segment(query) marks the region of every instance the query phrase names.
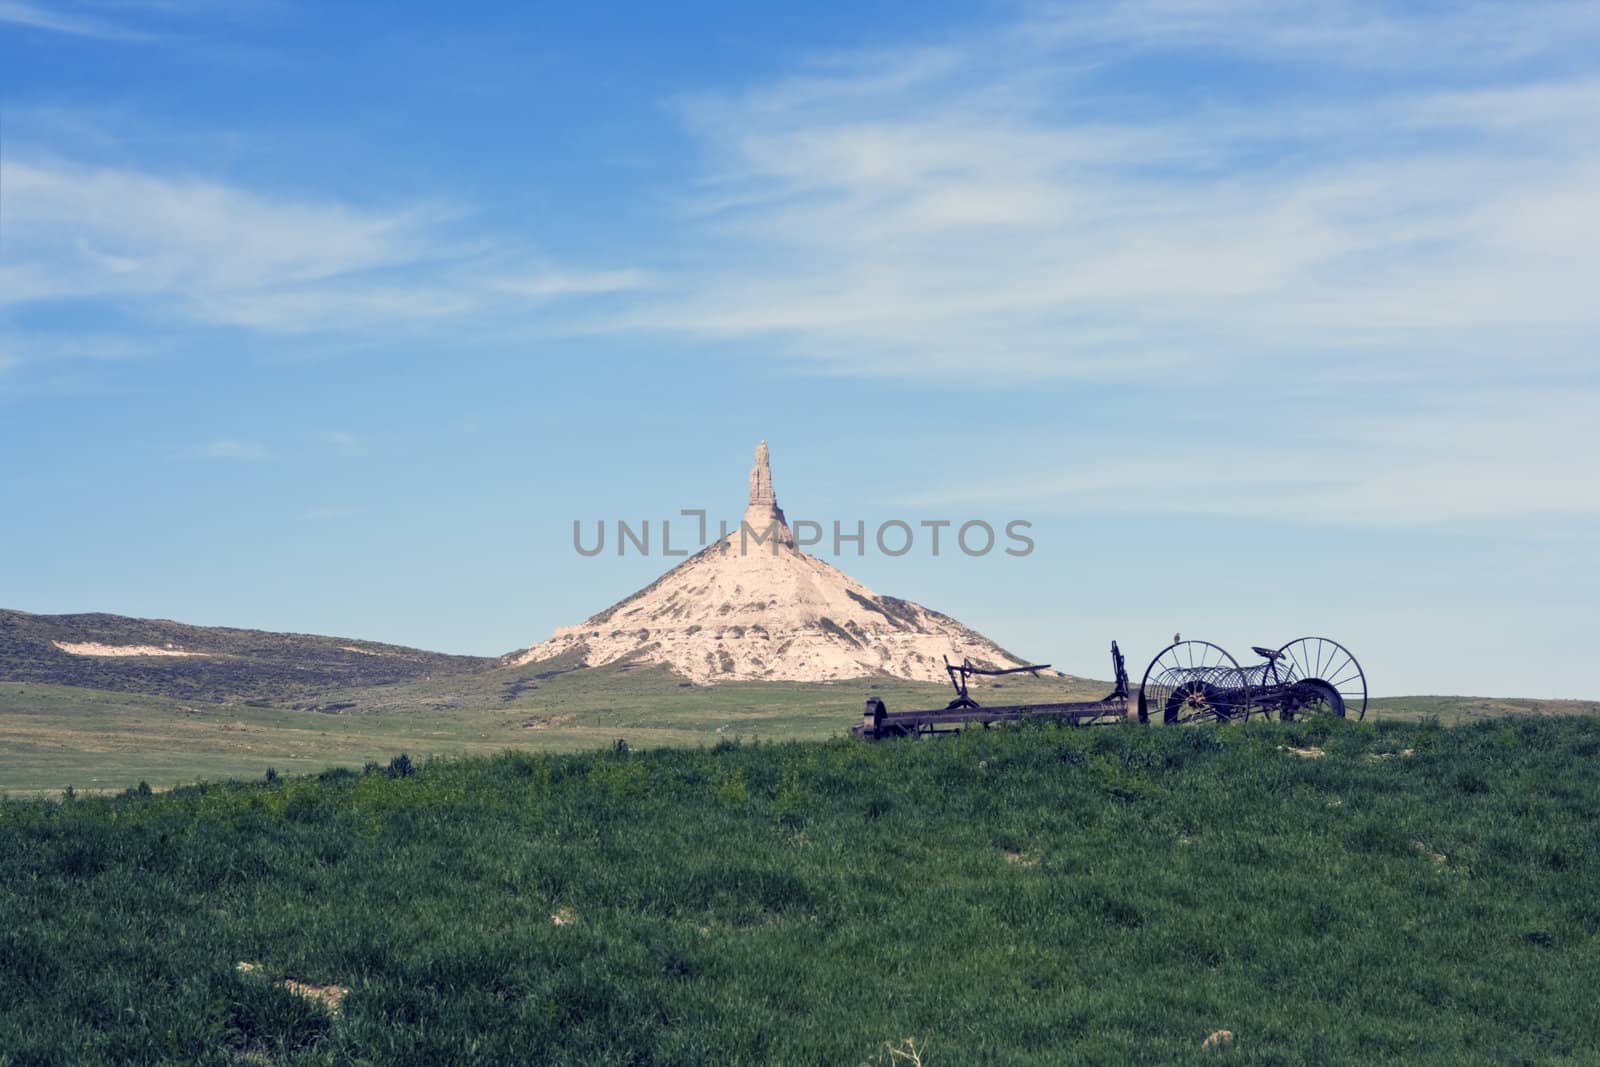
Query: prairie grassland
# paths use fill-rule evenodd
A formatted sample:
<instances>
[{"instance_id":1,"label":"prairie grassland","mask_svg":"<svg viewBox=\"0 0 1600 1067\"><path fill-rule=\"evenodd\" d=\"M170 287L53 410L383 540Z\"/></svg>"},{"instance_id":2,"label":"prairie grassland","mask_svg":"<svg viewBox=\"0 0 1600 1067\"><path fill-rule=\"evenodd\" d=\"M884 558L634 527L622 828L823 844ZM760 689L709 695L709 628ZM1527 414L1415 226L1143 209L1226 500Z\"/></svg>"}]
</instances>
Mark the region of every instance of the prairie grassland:
<instances>
[{"instance_id":1,"label":"prairie grassland","mask_svg":"<svg viewBox=\"0 0 1600 1067\"><path fill-rule=\"evenodd\" d=\"M405 752L415 757L496 753L504 750L575 751L626 740L631 747L707 745L723 740L819 740L840 736L858 719L866 695L879 695L894 709L941 707L950 699L950 688L885 679L829 683L739 683L693 688L663 668L607 667L570 671L544 664L520 670L481 670L391 685L323 690L284 704L203 701L32 683L0 682L0 793L120 790L144 781L158 789L208 779L261 776L270 766L282 773L309 773L333 766L357 767ZM1600 714L1600 703L1448 697L1406 697L1373 701L1368 719L1437 717L1443 724L1513 714ZM1109 681L1023 677L973 687L983 704L1096 699L1111 689Z\"/></svg>"},{"instance_id":2,"label":"prairie grassland","mask_svg":"<svg viewBox=\"0 0 1600 1067\"><path fill-rule=\"evenodd\" d=\"M1449 728L1431 722L1256 724L1227 728L994 729L926 743L789 742L463 759L113 797L0 801L0 1063L421 1064L882 1064L910 1038L928 1067L980 1063L1484 1064L1600 1061L1600 760L1600 718L1521 717ZM1206 1037L1224 1028L1236 1036L1225 1050L1201 1051Z\"/></svg>"},{"instance_id":3,"label":"prairie grassland","mask_svg":"<svg viewBox=\"0 0 1600 1067\"><path fill-rule=\"evenodd\" d=\"M686 688L667 670L608 667L572 672L490 671L398 685L324 691L296 706L203 702L58 686L0 682L0 792L121 790L144 780L157 789L205 779L261 776L269 766L283 773L316 771L332 766L358 767L405 751L413 756L485 754L511 749L570 751L603 746L624 738L632 746L713 744L722 739L820 739L842 735L857 720L867 694L880 694L896 707L943 706L950 690L887 679L833 684L733 684ZM989 700L1031 693L1038 700L1104 695L1101 683L1031 680L1025 686L985 691Z\"/></svg>"}]
</instances>

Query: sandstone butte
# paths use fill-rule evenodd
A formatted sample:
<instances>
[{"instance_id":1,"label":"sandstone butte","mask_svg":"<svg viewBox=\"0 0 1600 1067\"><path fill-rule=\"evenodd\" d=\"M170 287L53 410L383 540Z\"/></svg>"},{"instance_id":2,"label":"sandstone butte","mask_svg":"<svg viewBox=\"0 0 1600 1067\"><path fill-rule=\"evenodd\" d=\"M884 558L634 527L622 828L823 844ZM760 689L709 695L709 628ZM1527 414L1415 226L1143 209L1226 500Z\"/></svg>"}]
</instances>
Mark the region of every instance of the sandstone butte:
<instances>
[{"instance_id":1,"label":"sandstone butte","mask_svg":"<svg viewBox=\"0 0 1600 1067\"><path fill-rule=\"evenodd\" d=\"M755 532L771 531L776 543L761 543L737 530L712 543L636 593L510 658L511 665L519 666L562 657L592 667L616 662L663 664L698 685L738 680L825 681L883 675L922 681L947 681L943 657L989 667L1018 667L1022 662L976 631L943 614L910 601L877 594L837 568L798 549L774 491L766 441L757 447L744 522Z\"/></svg>"}]
</instances>

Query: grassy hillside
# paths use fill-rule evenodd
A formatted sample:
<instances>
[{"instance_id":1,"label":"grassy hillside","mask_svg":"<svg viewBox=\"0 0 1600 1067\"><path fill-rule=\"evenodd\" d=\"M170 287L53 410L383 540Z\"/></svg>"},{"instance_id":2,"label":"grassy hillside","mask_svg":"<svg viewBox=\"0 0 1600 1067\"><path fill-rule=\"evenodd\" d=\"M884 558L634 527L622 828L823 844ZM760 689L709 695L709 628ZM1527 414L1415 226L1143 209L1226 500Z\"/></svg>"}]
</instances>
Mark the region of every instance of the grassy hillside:
<instances>
[{"instance_id":1,"label":"grassy hillside","mask_svg":"<svg viewBox=\"0 0 1600 1067\"><path fill-rule=\"evenodd\" d=\"M177 702L161 697L0 682L0 792L120 789L144 780L157 788L226 775L259 776L270 766L284 773L314 771L331 765L360 766L367 760L386 760L403 750L417 756L498 752L510 748L568 751L603 746L623 737L633 746L713 744L722 739L820 739L839 736L859 719L866 694L879 693L895 707L945 703L949 693L936 687L886 680L831 684L736 683L708 688L681 687L681 680L662 668L633 669L615 666L571 672L545 666L488 671L391 686L329 691L286 707ZM1059 680L1037 695L1075 694L1094 689ZM308 709L337 708L336 714Z\"/></svg>"},{"instance_id":2,"label":"grassy hillside","mask_svg":"<svg viewBox=\"0 0 1600 1067\"><path fill-rule=\"evenodd\" d=\"M1403 722L1198 729L996 730L920 744L795 743L563 755L514 755L290 780L192 787L152 796L0 803L0 1063L255 1063L886 1064L912 1038L928 1067L978 1063L1487 1064L1600 1061L1600 936L1600 719L1510 719L1458 728ZM1218 1029L1236 1036L1220 1055L1199 1048Z\"/></svg>"},{"instance_id":3,"label":"grassy hillside","mask_svg":"<svg viewBox=\"0 0 1600 1067\"><path fill-rule=\"evenodd\" d=\"M214 703L283 700L340 686L370 686L472 671L494 663L489 659L447 655L353 639L186 625L170 621L139 619L104 614L38 615L0 609L0 680L72 686ZM171 648L202 655L120 657L75 655L61 649L56 643Z\"/></svg>"},{"instance_id":4,"label":"grassy hillside","mask_svg":"<svg viewBox=\"0 0 1600 1067\"><path fill-rule=\"evenodd\" d=\"M732 683L708 688L688 686L665 669L613 666L571 672L554 663L524 668L481 670L382 686L324 690L295 697L289 704L223 704L69 687L0 682L0 792L122 789L143 780L158 788L229 775L257 777L270 767L287 774L386 760L403 750L415 756L495 753L508 748L567 751L604 746L624 737L635 748L662 745L709 745L724 739L823 739L840 736L858 719L866 695L879 695L894 709L944 706L949 688L885 679L813 684ZM1446 723L1511 714L1600 714L1598 703L1438 697L1374 700L1369 719L1436 717ZM1026 678L973 689L983 703L1088 699L1104 695L1109 682Z\"/></svg>"},{"instance_id":5,"label":"grassy hillside","mask_svg":"<svg viewBox=\"0 0 1600 1067\"><path fill-rule=\"evenodd\" d=\"M1373 699L1366 714L1369 719L1411 719L1434 718L1447 725L1522 715L1556 716L1575 715L1600 715L1600 701L1551 699L1420 695Z\"/></svg>"},{"instance_id":6,"label":"grassy hillside","mask_svg":"<svg viewBox=\"0 0 1600 1067\"><path fill-rule=\"evenodd\" d=\"M509 748L568 751L601 746L624 737L632 746L713 744L722 739L822 739L839 736L858 720L865 696L879 695L894 709L943 706L952 695L948 687L882 678L829 683L729 683L712 687L693 686L665 668L613 665L584 670L563 659L509 669L496 660L449 656L348 639L197 627L104 615L43 616L0 610L0 792L121 789L143 780L159 788L221 775L258 776L270 767L286 773L383 761L404 750L415 755L488 754ZM1594 714L1600 702L1405 696L1373 701L1369 718L1435 717L1446 724L1509 714ZM1111 689L1106 680L1015 677L974 682L973 694L986 705L1095 699ZM68 654L56 642L169 647L208 653L193 657L99 657Z\"/></svg>"}]
</instances>

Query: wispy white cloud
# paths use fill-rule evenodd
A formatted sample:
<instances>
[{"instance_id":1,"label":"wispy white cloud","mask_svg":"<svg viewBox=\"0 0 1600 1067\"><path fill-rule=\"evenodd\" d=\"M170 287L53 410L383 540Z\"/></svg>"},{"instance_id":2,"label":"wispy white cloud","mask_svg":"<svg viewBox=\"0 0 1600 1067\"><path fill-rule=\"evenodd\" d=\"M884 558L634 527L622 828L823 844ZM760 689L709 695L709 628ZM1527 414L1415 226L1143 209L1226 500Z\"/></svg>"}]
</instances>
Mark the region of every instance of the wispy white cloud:
<instances>
[{"instance_id":1,"label":"wispy white cloud","mask_svg":"<svg viewBox=\"0 0 1600 1067\"><path fill-rule=\"evenodd\" d=\"M714 261L689 264L685 284L626 321L713 337L763 336L786 342L796 354L861 372L903 373L913 368L1132 377L1189 364L1214 372L1216 364L1336 344L1357 355L1383 348L1457 356L1492 353L1526 330L1568 330L1553 358L1571 358L1600 318L1582 280L1600 268L1600 207L1589 194L1600 169L1600 94L1593 79L1514 84L1469 91L1406 90L1331 101L1194 106L1177 115L1123 117L1105 90L1073 73L1061 98L1039 94L1070 56L1033 54L1041 74L1020 77L1015 57L972 47L953 77L947 60L905 80L872 74L803 79L737 99L693 102L686 110L716 169L697 208L716 244Z\"/></svg>"},{"instance_id":2,"label":"wispy white cloud","mask_svg":"<svg viewBox=\"0 0 1600 1067\"><path fill-rule=\"evenodd\" d=\"M640 270L604 271L587 273L551 270L520 276L498 278L492 282L494 288L504 293L537 301L572 295L590 295L628 292L645 288L650 284L648 276Z\"/></svg>"},{"instance_id":3,"label":"wispy white cloud","mask_svg":"<svg viewBox=\"0 0 1600 1067\"><path fill-rule=\"evenodd\" d=\"M0 0L0 24L8 24L29 29L76 36L123 41L142 41L151 39L147 33L114 23L90 14L69 11L20 0Z\"/></svg>"},{"instance_id":4,"label":"wispy white cloud","mask_svg":"<svg viewBox=\"0 0 1600 1067\"><path fill-rule=\"evenodd\" d=\"M348 431L338 430L328 430L315 433L311 436L317 443L341 457L352 458L366 455L368 451L367 442L359 435Z\"/></svg>"},{"instance_id":5,"label":"wispy white cloud","mask_svg":"<svg viewBox=\"0 0 1600 1067\"><path fill-rule=\"evenodd\" d=\"M1048 465L1014 464L1010 476L976 485L969 481L907 494L895 503L912 508L1009 508L1021 514L1157 514L1253 517L1368 526L1415 525L1478 519L1565 514L1600 515L1600 482L1591 475L1600 454L1600 425L1588 415L1600 401L1600 387L1530 387L1496 390L1442 391L1394 413L1374 414L1340 404L1265 405L1249 417L1275 446L1267 448L1241 434L1209 434L1192 418L1180 428L1189 438L1180 445L1158 433L1080 441L1069 453L1050 453Z\"/></svg>"},{"instance_id":6,"label":"wispy white cloud","mask_svg":"<svg viewBox=\"0 0 1600 1067\"><path fill-rule=\"evenodd\" d=\"M267 446L255 441L232 438L218 438L189 446L180 453L181 458L208 460L263 462L273 459L273 453Z\"/></svg>"},{"instance_id":7,"label":"wispy white cloud","mask_svg":"<svg viewBox=\"0 0 1600 1067\"><path fill-rule=\"evenodd\" d=\"M370 338L399 328L493 312L512 317L540 303L639 288L646 280L634 269L591 271L550 265L507 245L466 234L461 210L428 205L391 209L269 194L209 179L114 167L89 167L13 150L0 164L6 256L0 263L0 308L57 300L95 300L147 319L237 327L276 335L348 330ZM516 266L537 259L536 271Z\"/></svg>"},{"instance_id":8,"label":"wispy white cloud","mask_svg":"<svg viewBox=\"0 0 1600 1067\"><path fill-rule=\"evenodd\" d=\"M683 241L657 241L622 268L561 263L474 233L457 206L383 205L285 195L151 169L84 167L37 152L8 151L0 305L82 298L163 323L224 325L277 335L337 330L372 339L442 323L520 329L530 321L738 342L829 373L1012 383L1035 377L1129 383L1164 404L1199 386L1235 381L1260 412L1302 411L1307 425L1340 427L1333 444L1294 442L1296 426L1233 412L1216 496L1243 513L1370 521L1594 510L1592 495L1566 487L1600 452L1595 436L1528 405L1498 420L1466 401L1510 380L1593 391L1600 306L1589 291L1600 272L1600 52L1600 9L1552 0L1400 7L1345 0L1307 7L1254 0L1127 0L1106 5L1041 6L990 32L816 57L787 78L675 102L675 113L704 155L700 181L681 193ZM1096 441L1108 466L1134 477L1191 443L1150 424ZM1075 506L1100 506L1097 487L1057 476L1056 497ZM1288 473L1315 458L1341 476L1297 491ZM1442 448L1418 436L1451 432L1466 419L1483 421L1478 436ZM1400 418L1347 421L1376 395ZM1204 83L1174 89L1198 57ZM1422 510L1419 484L1439 503Z\"/></svg>"},{"instance_id":9,"label":"wispy white cloud","mask_svg":"<svg viewBox=\"0 0 1600 1067\"><path fill-rule=\"evenodd\" d=\"M410 262L422 254L422 219L398 213L363 212L338 204L273 199L208 180L170 178L130 170L23 161L13 157L3 162L7 198L7 279L0 298L9 304L50 298L188 294L203 308L207 299L271 288L286 289Z\"/></svg>"},{"instance_id":10,"label":"wispy white cloud","mask_svg":"<svg viewBox=\"0 0 1600 1067\"><path fill-rule=\"evenodd\" d=\"M1430 72L1512 65L1557 51L1578 56L1600 39L1600 14L1584 0L1532 0L1528 3L1487 0L1447 5L1423 4L1401 5L1374 0L1334 0L1309 6L1271 0L1116 0L1098 5L1063 3L1042 5L1011 35L1014 46L1086 47L1219 53L1351 68L1371 68Z\"/></svg>"},{"instance_id":11,"label":"wispy white cloud","mask_svg":"<svg viewBox=\"0 0 1600 1067\"><path fill-rule=\"evenodd\" d=\"M1153 410L1204 410L1232 382L1247 405L1217 412L1198 436L1155 419L1086 440L1064 424L1054 451L1099 464L1089 476L1035 470L1005 498L1087 510L1172 509L1374 524L1600 511L1600 490L1584 472L1600 464L1600 436L1559 412L1561 397L1600 399L1595 346L1600 310L1590 291L1600 263L1600 76L1585 42L1600 43L1600 10L1567 3L1415 7L1149 1L1036 10L1021 23L953 43L823 59L798 77L680 102L682 118L705 151L706 176L686 210L710 247L610 326L756 344L827 372L1007 384L1038 377L1118 382L1140 390ZM1156 500L1127 487L1164 482L1176 454L1215 474L1211 491ZM1173 90L1194 57L1234 71L1215 89Z\"/></svg>"}]
</instances>

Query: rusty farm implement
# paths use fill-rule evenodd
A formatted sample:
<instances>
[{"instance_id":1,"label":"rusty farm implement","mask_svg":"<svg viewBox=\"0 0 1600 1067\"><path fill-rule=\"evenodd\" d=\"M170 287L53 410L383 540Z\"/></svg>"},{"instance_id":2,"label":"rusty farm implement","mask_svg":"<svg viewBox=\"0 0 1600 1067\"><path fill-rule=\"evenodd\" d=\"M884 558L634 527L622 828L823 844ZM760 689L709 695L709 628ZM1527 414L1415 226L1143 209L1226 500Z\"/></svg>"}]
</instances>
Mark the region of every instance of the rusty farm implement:
<instances>
[{"instance_id":1,"label":"rusty farm implement","mask_svg":"<svg viewBox=\"0 0 1600 1067\"><path fill-rule=\"evenodd\" d=\"M1318 716L1363 719L1368 701L1364 672L1354 656L1338 642L1323 637L1302 637L1275 648L1252 646L1262 662L1243 667L1228 651L1208 641L1178 641L1163 649L1148 665L1136 695L1132 693L1123 655L1114 641L1110 644L1115 688L1101 700L990 706L982 706L969 693L969 678L1040 672L1048 663L1001 669L980 668L966 661L945 666L957 695L945 708L891 712L879 697L868 698L862 720L852 732L868 741L954 732L969 726L1035 719L1085 726L1133 720L1143 723L1241 722L1256 714L1289 722Z\"/></svg>"}]
</instances>

